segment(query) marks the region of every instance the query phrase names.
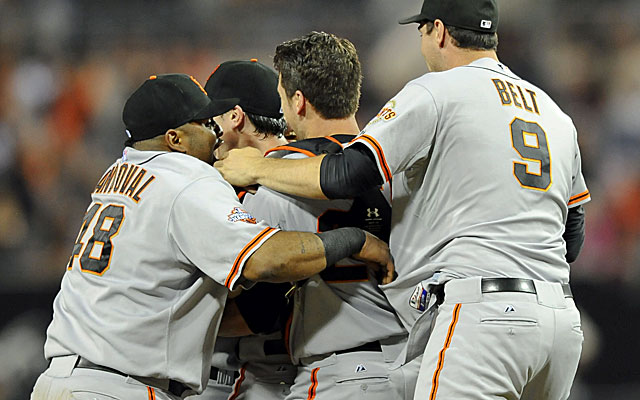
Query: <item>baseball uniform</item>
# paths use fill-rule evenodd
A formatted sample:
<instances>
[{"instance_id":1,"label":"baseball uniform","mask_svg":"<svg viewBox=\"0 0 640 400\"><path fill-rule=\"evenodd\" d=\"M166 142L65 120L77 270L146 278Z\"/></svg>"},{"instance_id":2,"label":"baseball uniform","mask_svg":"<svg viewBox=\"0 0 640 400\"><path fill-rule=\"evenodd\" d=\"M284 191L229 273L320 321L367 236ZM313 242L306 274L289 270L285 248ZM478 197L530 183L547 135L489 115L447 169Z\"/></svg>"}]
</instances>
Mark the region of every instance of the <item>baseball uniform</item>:
<instances>
[{"instance_id":1,"label":"baseball uniform","mask_svg":"<svg viewBox=\"0 0 640 400\"><path fill-rule=\"evenodd\" d=\"M291 288L290 284L257 283L248 291L244 291L234 299L236 306L254 332L273 332L268 334L256 334L238 338L217 338L212 364L212 371L215 370L215 377L209 380L206 390L202 394L189 397L194 400L283 400L289 393L289 389L295 378L297 368L292 364L279 328L286 322L290 308L285 301L285 293ZM228 377L235 374L235 378L228 381Z\"/></svg>"},{"instance_id":2,"label":"baseball uniform","mask_svg":"<svg viewBox=\"0 0 640 400\"><path fill-rule=\"evenodd\" d=\"M568 289L569 271L563 234L569 208L588 202L590 196L581 172L581 162L575 126L546 93L513 73L503 64L491 58L484 58L444 72L430 73L408 83L365 128L354 143L366 146L374 156L383 179L402 185L394 202L390 245L399 277L383 289L407 327L415 325L413 335L428 337L430 323L415 323L418 318L431 312L436 318L423 358L416 393L419 399L493 399L497 393L508 398L567 398L580 355L582 339L579 314ZM425 304L445 302L424 314L411 294L418 284L435 293ZM521 280L491 280L508 277Z\"/></svg>"},{"instance_id":3,"label":"baseball uniform","mask_svg":"<svg viewBox=\"0 0 640 400\"><path fill-rule=\"evenodd\" d=\"M286 398L297 374L297 367L293 365L287 351L281 331L268 334L252 335L240 338L238 346L238 355L243 364L239 372L239 376L234 385L232 394L228 400L282 400Z\"/></svg>"},{"instance_id":4,"label":"baseball uniform","mask_svg":"<svg viewBox=\"0 0 640 400\"><path fill-rule=\"evenodd\" d=\"M294 363L298 364L298 373L289 398L333 399L360 396L375 399L403 398L405 381L400 371L389 371L388 367L405 341L406 332L393 310L378 287L376 280L369 275L362 263L355 260L343 260L331 268L300 283L295 291L293 312L285 336ZM310 200L284 195L263 187L253 195L247 194L243 202L247 210L279 228L316 232L332 229L342 225L362 227L381 237L388 237L390 206L379 188L353 200ZM354 135L336 135L332 137L309 139L278 148L266 155L272 157L298 158L342 151L342 145L352 139Z\"/></svg>"},{"instance_id":5,"label":"baseball uniform","mask_svg":"<svg viewBox=\"0 0 640 400\"><path fill-rule=\"evenodd\" d=\"M232 188L213 167L191 156L173 152L140 151L126 147L122 159L117 160L101 178L91 196L92 201L86 213L54 306L53 320L47 331L45 355L51 362L49 369L41 374L31 399L52 398L61 389L120 398L180 398L185 392L202 391L210 374L210 363L215 339L228 291L241 284L241 276L246 260L277 231L243 210Z\"/></svg>"}]
</instances>

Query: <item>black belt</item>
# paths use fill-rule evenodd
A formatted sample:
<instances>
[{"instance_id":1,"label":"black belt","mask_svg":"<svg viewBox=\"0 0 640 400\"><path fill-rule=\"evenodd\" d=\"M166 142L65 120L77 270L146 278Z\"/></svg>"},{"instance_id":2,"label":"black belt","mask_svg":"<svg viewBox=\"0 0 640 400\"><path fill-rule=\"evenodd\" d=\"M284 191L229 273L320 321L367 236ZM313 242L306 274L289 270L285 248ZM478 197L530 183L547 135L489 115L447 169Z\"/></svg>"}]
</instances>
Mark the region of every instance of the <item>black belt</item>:
<instances>
[{"instance_id":1,"label":"black belt","mask_svg":"<svg viewBox=\"0 0 640 400\"><path fill-rule=\"evenodd\" d=\"M537 294L534 282L528 279L510 278L483 278L481 284L482 293L503 292L517 292ZM569 284L561 284L565 298L569 298L573 297Z\"/></svg>"},{"instance_id":2,"label":"black belt","mask_svg":"<svg viewBox=\"0 0 640 400\"><path fill-rule=\"evenodd\" d=\"M126 377L130 376L129 375L115 369L108 367L95 364L88 360L79 356L75 367L78 368L92 369L117 374ZM182 398L182 395L185 391L190 390L187 386L180 382L173 380L169 380L168 391L174 395Z\"/></svg>"},{"instance_id":3,"label":"black belt","mask_svg":"<svg viewBox=\"0 0 640 400\"><path fill-rule=\"evenodd\" d=\"M347 349L336 351L335 354L340 354L356 352L366 352L364 351L370 352L374 351L377 352L381 352L382 350L381 346L379 341L375 341L373 342L365 343L365 344L355 347Z\"/></svg>"},{"instance_id":4,"label":"black belt","mask_svg":"<svg viewBox=\"0 0 640 400\"><path fill-rule=\"evenodd\" d=\"M507 292L514 292L536 294L536 289L533 280L517 278L483 278L481 281L481 292L484 293ZM442 303L444 299L444 288L444 284L432 286L431 293L437 294L438 303ZM561 284L565 299L573 297L570 286L567 284Z\"/></svg>"}]
</instances>

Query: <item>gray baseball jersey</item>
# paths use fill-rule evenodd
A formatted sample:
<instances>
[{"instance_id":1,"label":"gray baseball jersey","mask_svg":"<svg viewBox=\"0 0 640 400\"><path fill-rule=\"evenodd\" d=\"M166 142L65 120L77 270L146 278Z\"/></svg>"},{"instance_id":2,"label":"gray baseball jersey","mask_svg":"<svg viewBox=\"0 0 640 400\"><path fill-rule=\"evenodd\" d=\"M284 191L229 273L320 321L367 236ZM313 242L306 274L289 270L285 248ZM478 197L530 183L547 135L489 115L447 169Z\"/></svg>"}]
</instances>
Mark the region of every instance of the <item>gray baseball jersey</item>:
<instances>
[{"instance_id":1,"label":"gray baseball jersey","mask_svg":"<svg viewBox=\"0 0 640 400\"><path fill-rule=\"evenodd\" d=\"M367 275L366 270L364 275L327 278L316 275L308 279L295 293L293 315L288 333L288 340L291 356L296 364L300 358L330 353L340 350L349 349L370 342L406 333L387 300L378 288L377 282ZM258 215L271 225L284 229L317 232L323 217L329 217L336 212L343 216L351 208L353 200L311 200L286 195L261 187L254 195L246 195L243 204L249 212ZM357 260L345 259L338 263L337 272L349 270L350 266L361 265ZM287 158L308 157L304 154L295 153L284 156ZM377 210L369 210L372 218L376 218ZM276 152L269 156L279 156ZM339 221L341 217L331 221Z\"/></svg>"},{"instance_id":2,"label":"gray baseball jersey","mask_svg":"<svg viewBox=\"0 0 640 400\"><path fill-rule=\"evenodd\" d=\"M54 306L53 320L48 329L44 353L47 358L76 354L94 363L136 376L176 380L201 391L209 376L212 350L228 291L240 283L242 270L249 256L277 231L243 210L232 188L213 167L193 157L177 153L138 151L127 147L121 159L117 160L102 177L91 196L93 200L86 213Z\"/></svg>"},{"instance_id":3,"label":"gray baseball jersey","mask_svg":"<svg viewBox=\"0 0 640 400\"><path fill-rule=\"evenodd\" d=\"M564 226L569 208L587 202L590 197L581 172L581 161L575 128L571 120L543 91L512 73L505 65L486 57L468 65L443 72L426 74L408 83L365 128L354 143L365 144L375 156L381 175L388 181L402 173L401 178L393 181L403 185L393 197L392 230L390 244L399 278L384 289L405 323L410 326L417 316L407 304L406 290L440 270L444 279L474 276L493 277L517 277L564 283L569 282L569 266L565 259Z\"/></svg>"}]
</instances>

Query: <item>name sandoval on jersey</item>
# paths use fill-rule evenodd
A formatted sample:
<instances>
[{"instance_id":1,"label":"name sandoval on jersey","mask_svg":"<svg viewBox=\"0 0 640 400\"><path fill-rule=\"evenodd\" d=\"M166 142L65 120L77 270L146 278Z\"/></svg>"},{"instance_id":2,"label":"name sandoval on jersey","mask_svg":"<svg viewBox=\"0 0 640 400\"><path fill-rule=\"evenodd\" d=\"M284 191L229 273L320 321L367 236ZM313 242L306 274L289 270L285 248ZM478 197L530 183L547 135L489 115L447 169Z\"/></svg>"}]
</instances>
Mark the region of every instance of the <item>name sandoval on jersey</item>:
<instances>
[{"instance_id":1,"label":"name sandoval on jersey","mask_svg":"<svg viewBox=\"0 0 640 400\"><path fill-rule=\"evenodd\" d=\"M96 186L93 193L110 194L119 194L127 196L136 202L140 202L140 195L156 177L151 175L142 183L147 171L138 165L125 163L115 165L105 173Z\"/></svg>"}]
</instances>

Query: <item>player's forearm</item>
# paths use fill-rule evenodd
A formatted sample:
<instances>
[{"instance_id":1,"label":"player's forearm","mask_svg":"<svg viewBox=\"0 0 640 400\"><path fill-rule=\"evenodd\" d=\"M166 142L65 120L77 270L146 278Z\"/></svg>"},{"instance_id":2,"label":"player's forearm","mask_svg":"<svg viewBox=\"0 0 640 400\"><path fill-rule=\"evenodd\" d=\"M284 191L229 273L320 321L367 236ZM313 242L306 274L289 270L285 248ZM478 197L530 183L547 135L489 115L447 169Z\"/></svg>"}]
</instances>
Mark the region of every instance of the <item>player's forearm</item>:
<instances>
[{"instance_id":1,"label":"player's forearm","mask_svg":"<svg viewBox=\"0 0 640 400\"><path fill-rule=\"evenodd\" d=\"M322 190L320 184L320 170L323 156L319 156L305 159L294 160L266 158L256 165L253 173L257 183L277 191L302 197L320 199L327 199Z\"/></svg>"},{"instance_id":2,"label":"player's forearm","mask_svg":"<svg viewBox=\"0 0 640 400\"><path fill-rule=\"evenodd\" d=\"M324 246L320 238L313 233L301 232L290 232L280 231L267 240L248 260L243 271L243 276L251 281L276 283L294 281L305 279L323 270L326 266Z\"/></svg>"},{"instance_id":3,"label":"player's forearm","mask_svg":"<svg viewBox=\"0 0 640 400\"><path fill-rule=\"evenodd\" d=\"M569 209L565 230L563 237L566 243L566 260L570 263L576 260L583 246L585 235L585 217L582 205Z\"/></svg>"},{"instance_id":4,"label":"player's forearm","mask_svg":"<svg viewBox=\"0 0 640 400\"><path fill-rule=\"evenodd\" d=\"M368 262L383 274L393 270L392 258L387 244L374 236L366 233L360 229L351 227L345 227L317 234L306 232L278 232L268 239L248 260L243 271L244 278L254 281L272 282L276 283L302 280L320 272L325 268L346 257L353 256Z\"/></svg>"}]
</instances>

